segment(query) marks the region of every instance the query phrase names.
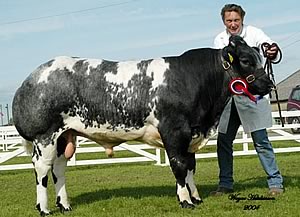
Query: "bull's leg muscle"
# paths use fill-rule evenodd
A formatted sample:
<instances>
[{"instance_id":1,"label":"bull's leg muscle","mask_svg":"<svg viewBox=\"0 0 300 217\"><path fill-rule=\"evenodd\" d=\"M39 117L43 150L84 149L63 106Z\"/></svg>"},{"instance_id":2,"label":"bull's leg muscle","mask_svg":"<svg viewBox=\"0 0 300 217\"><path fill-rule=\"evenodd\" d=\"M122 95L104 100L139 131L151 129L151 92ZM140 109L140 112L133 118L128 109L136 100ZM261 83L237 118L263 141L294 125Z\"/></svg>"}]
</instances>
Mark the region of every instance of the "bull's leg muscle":
<instances>
[{"instance_id":1,"label":"bull's leg muscle","mask_svg":"<svg viewBox=\"0 0 300 217\"><path fill-rule=\"evenodd\" d=\"M65 182L65 169L67 164L67 160L64 155L61 155L61 156L55 159L53 166L52 173L53 179L55 186L56 196L57 200L56 201L56 206L60 208L60 210L62 213L66 211L71 211L72 209L68 201Z\"/></svg>"}]
</instances>

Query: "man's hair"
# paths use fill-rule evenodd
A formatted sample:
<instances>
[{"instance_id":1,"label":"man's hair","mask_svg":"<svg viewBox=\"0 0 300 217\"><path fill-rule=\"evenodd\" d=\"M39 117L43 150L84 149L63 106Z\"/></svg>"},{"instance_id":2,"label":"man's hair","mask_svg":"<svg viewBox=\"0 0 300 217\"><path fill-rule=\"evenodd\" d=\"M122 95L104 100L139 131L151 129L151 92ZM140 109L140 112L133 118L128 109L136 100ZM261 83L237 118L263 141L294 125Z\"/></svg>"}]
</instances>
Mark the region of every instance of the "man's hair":
<instances>
[{"instance_id":1,"label":"man's hair","mask_svg":"<svg viewBox=\"0 0 300 217\"><path fill-rule=\"evenodd\" d=\"M225 13L225 12L229 12L234 11L236 12L241 16L242 20L243 20L246 13L240 5L232 4L227 4L222 8L221 12L221 16L223 21L224 21Z\"/></svg>"}]
</instances>

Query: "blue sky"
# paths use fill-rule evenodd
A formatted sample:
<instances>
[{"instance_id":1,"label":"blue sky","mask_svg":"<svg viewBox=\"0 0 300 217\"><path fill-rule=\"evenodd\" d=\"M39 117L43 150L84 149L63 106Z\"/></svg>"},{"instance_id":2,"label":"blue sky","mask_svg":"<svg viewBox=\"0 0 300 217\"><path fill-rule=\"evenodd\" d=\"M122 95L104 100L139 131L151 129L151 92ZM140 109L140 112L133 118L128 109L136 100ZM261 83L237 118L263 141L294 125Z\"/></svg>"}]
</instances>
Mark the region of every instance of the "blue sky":
<instances>
[{"instance_id":1,"label":"blue sky","mask_svg":"<svg viewBox=\"0 0 300 217\"><path fill-rule=\"evenodd\" d=\"M95 58L102 58L112 60L128 60L150 58L172 55L179 55L188 49L200 47L212 47L215 35L224 29L219 12L225 3L236 3L242 5L246 11L245 24L253 25L263 29L265 33L278 43L283 53L283 61L274 67L275 77L278 82L300 69L300 4L299 0L269 1L254 0L250 1L234 1L170 0L56 0L47 1L33 0L21 1L17 0L0 0L0 85L0 104L10 106L14 93L24 79L38 66L56 56L65 55Z\"/></svg>"}]
</instances>

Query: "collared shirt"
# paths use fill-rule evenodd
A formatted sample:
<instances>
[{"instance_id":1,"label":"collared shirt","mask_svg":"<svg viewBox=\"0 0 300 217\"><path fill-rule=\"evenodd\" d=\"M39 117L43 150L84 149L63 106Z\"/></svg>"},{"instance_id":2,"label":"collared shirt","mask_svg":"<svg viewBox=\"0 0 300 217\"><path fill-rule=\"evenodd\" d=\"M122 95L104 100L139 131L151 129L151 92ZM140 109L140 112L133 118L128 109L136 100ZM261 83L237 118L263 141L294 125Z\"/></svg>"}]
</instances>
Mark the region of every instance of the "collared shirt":
<instances>
[{"instance_id":1,"label":"collared shirt","mask_svg":"<svg viewBox=\"0 0 300 217\"><path fill-rule=\"evenodd\" d=\"M249 46L259 48L261 56L262 55L263 56L261 48L261 44L265 42L269 43L270 44L274 43L261 29L248 25L243 25L241 33L239 34L245 41ZM228 45L229 41L230 33L226 30L224 30L224 31L217 35L214 41L214 48L219 49L221 49Z\"/></svg>"}]
</instances>

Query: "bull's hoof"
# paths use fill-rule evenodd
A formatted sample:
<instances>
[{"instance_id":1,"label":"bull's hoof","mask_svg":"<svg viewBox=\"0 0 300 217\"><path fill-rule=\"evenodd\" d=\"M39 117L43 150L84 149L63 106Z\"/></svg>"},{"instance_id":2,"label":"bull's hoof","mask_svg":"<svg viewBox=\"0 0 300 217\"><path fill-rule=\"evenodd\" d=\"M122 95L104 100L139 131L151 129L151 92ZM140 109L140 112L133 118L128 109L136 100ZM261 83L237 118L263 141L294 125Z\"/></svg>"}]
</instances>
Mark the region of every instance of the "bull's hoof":
<instances>
[{"instance_id":1,"label":"bull's hoof","mask_svg":"<svg viewBox=\"0 0 300 217\"><path fill-rule=\"evenodd\" d=\"M46 216L53 214L49 211L47 211L41 210L40 205L41 204L37 204L35 208L39 211L40 215L41 216L43 217Z\"/></svg>"},{"instance_id":2,"label":"bull's hoof","mask_svg":"<svg viewBox=\"0 0 300 217\"><path fill-rule=\"evenodd\" d=\"M63 214L66 212L72 211L72 207L71 206L65 207L60 203L56 204L56 206L61 210L59 211Z\"/></svg>"},{"instance_id":3,"label":"bull's hoof","mask_svg":"<svg viewBox=\"0 0 300 217\"><path fill-rule=\"evenodd\" d=\"M189 203L185 200L182 202L180 202L181 207L183 208L194 209L195 207L195 205Z\"/></svg>"},{"instance_id":4,"label":"bull's hoof","mask_svg":"<svg viewBox=\"0 0 300 217\"><path fill-rule=\"evenodd\" d=\"M59 208L61 213L64 214L62 213L72 211L72 207L70 205L64 206L61 202L61 198L62 197L58 196L56 202L56 207L57 207Z\"/></svg>"},{"instance_id":5,"label":"bull's hoof","mask_svg":"<svg viewBox=\"0 0 300 217\"><path fill-rule=\"evenodd\" d=\"M193 197L191 199L193 204L198 205L199 205L204 202L203 201L202 199L197 199Z\"/></svg>"},{"instance_id":6,"label":"bull's hoof","mask_svg":"<svg viewBox=\"0 0 300 217\"><path fill-rule=\"evenodd\" d=\"M40 216L42 217L46 216L51 215L51 212L48 212L40 211Z\"/></svg>"}]
</instances>

